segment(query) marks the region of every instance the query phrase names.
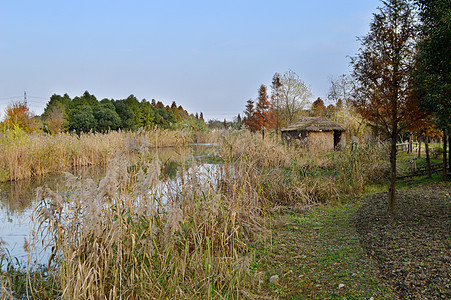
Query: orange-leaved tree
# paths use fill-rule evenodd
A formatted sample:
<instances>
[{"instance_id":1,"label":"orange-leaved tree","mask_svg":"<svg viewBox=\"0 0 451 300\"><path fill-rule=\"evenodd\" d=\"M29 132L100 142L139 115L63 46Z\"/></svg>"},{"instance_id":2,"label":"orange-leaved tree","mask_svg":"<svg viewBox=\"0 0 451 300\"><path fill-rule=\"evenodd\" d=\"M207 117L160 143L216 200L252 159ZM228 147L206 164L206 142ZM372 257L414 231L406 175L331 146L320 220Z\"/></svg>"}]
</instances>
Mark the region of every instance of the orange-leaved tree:
<instances>
[{"instance_id":1,"label":"orange-leaved tree","mask_svg":"<svg viewBox=\"0 0 451 300\"><path fill-rule=\"evenodd\" d=\"M265 85L261 85L259 89L258 94L257 102L254 108L254 101L250 99L247 102L245 113L245 117L243 123L253 132L265 129L273 129L275 124L275 120L273 112L269 98L267 93L267 89Z\"/></svg>"},{"instance_id":2,"label":"orange-leaved tree","mask_svg":"<svg viewBox=\"0 0 451 300\"><path fill-rule=\"evenodd\" d=\"M7 106L4 122L8 127L18 127L26 132L30 132L37 131L39 127L38 126L33 118L33 114L30 112L29 108L25 102L14 102Z\"/></svg>"},{"instance_id":3,"label":"orange-leaved tree","mask_svg":"<svg viewBox=\"0 0 451 300\"><path fill-rule=\"evenodd\" d=\"M370 26L370 33L361 39L361 47L356 57L352 58L351 62L354 68L353 75L356 80L355 95L352 103L358 112L371 123L381 129L389 139L391 144L390 151L390 163L391 169L388 202L390 212L395 208L396 162L397 151L396 146L398 134L409 127L415 117L412 112L414 108L418 107L418 98L412 96L412 72L414 68L414 50L416 36L413 10L410 4L405 0L387 0L384 7L379 8L380 12L375 14Z\"/></svg>"}]
</instances>

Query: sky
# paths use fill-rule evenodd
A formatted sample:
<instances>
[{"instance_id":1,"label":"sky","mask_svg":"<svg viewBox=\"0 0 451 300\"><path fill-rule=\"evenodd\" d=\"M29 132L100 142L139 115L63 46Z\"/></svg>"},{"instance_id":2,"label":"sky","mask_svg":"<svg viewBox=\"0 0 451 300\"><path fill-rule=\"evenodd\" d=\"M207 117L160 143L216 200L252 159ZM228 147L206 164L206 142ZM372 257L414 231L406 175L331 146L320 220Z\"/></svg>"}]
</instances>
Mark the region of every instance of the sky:
<instances>
[{"instance_id":1,"label":"sky","mask_svg":"<svg viewBox=\"0 0 451 300\"><path fill-rule=\"evenodd\" d=\"M0 0L0 119L8 105L14 101L23 101L25 91L30 108L37 116L42 113L51 95L68 93L70 97L81 96L86 90L98 98L123 99L132 94L139 99L155 99L169 105L174 101L190 113L203 112L205 119L231 120L238 114L243 115L247 99L256 99L260 84L270 85L274 74L292 70L312 89L312 101L319 97L326 100L331 79L350 72L350 57L355 55L360 47L357 38L367 34L372 16L382 4L377 0L306 0L250 1L245 0L209 1L97 0L59 1Z\"/></svg>"}]
</instances>

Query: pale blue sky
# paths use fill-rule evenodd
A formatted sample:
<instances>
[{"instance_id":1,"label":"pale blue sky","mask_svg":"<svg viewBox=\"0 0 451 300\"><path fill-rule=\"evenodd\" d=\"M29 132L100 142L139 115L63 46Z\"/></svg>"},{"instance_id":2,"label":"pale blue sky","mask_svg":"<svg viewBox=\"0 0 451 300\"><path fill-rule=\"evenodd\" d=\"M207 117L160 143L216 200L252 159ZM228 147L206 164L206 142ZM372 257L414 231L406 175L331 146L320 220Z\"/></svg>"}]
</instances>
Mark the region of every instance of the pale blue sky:
<instances>
[{"instance_id":1,"label":"pale blue sky","mask_svg":"<svg viewBox=\"0 0 451 300\"><path fill-rule=\"evenodd\" d=\"M252 1L150 1L137 0L117 1L54 1L0 0L0 112L3 117L6 105L12 101L23 99L23 92L27 90L28 102L35 113L41 114L50 95L68 93L71 97L78 96L87 90L99 99L106 98L122 99L133 93L139 100L154 98L168 104L174 101L192 113L202 112L207 119L231 119L243 111L247 99L256 97L260 84L270 84L273 74L293 70L311 87L314 99L318 97L326 98L331 78L349 72L349 56L354 56L359 47L356 37L367 34L372 15L381 4L378 0Z\"/></svg>"}]
</instances>

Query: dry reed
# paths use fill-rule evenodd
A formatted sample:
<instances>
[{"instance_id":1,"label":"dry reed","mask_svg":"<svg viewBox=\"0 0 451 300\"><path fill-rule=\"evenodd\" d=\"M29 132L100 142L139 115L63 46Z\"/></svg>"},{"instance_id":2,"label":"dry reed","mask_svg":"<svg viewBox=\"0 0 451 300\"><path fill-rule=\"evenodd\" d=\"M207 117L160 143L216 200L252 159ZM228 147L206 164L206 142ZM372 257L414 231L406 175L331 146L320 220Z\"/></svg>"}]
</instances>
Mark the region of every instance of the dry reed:
<instances>
[{"instance_id":1,"label":"dry reed","mask_svg":"<svg viewBox=\"0 0 451 300\"><path fill-rule=\"evenodd\" d=\"M97 186L92 180L83 180L68 174L67 180L71 188L64 197L46 188L40 189L37 196L40 204L35 216L38 241L44 237L50 240L52 251L48 272L58 280L58 294L62 299L173 298L216 298L220 297L239 298L242 293L243 278L249 268L250 258L246 241L252 239L252 234L257 231L254 226L261 213L256 203L258 195L250 201L246 194L237 192L223 193L217 182L218 174L214 170L212 175L194 167L183 173L177 183L170 185L160 181L160 163L157 159L147 162L148 150L141 146L138 156L142 158L136 168L130 169L125 154L118 154L108 163L107 173ZM40 294L31 286L27 286L31 295ZM229 168L225 165L216 171L220 173Z\"/></svg>"},{"instance_id":2,"label":"dry reed","mask_svg":"<svg viewBox=\"0 0 451 300\"><path fill-rule=\"evenodd\" d=\"M193 142L189 132L181 131L159 130L147 131L139 130L135 132L119 132L115 131L104 134L96 133L91 133L78 135L66 133L51 135L40 133L29 134L17 129L0 133L0 177L0 182L18 180L35 176L40 176L50 172L58 172L69 168L94 165L104 165L114 152L130 147L129 151L134 151L136 147L153 147L184 146ZM208 141L208 133L205 133L203 139ZM135 143L141 141L141 146Z\"/></svg>"}]
</instances>

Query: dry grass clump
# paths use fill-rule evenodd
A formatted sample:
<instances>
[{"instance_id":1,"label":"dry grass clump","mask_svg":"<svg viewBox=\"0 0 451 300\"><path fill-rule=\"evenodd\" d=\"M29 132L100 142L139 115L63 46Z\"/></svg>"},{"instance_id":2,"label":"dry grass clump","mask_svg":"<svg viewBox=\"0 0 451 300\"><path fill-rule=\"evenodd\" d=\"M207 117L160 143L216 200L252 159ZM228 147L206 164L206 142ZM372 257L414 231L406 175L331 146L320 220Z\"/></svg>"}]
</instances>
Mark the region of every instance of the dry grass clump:
<instances>
[{"instance_id":1,"label":"dry grass clump","mask_svg":"<svg viewBox=\"0 0 451 300\"><path fill-rule=\"evenodd\" d=\"M382 182L389 177L389 153L387 145L382 143L376 143L374 144L362 146L352 151L348 149L334 153L333 160L333 168L338 171L336 178L339 183L341 193L355 195L363 192L366 184L375 182L378 183Z\"/></svg>"},{"instance_id":2,"label":"dry grass clump","mask_svg":"<svg viewBox=\"0 0 451 300\"><path fill-rule=\"evenodd\" d=\"M286 204L306 206L310 206L316 203L338 203L343 196L356 195L363 192L366 184L373 182L380 182L386 178L388 170L388 152L384 144L365 145L353 150L348 147L328 153L314 153L306 149L288 145L283 145L278 137L267 137L263 140L259 134L243 133L236 133L232 132L222 137L220 144L220 152L225 161L233 162L235 168L245 168L248 180L260 193L262 197L274 205Z\"/></svg>"},{"instance_id":3,"label":"dry grass clump","mask_svg":"<svg viewBox=\"0 0 451 300\"><path fill-rule=\"evenodd\" d=\"M139 155L142 159L138 167L131 170L124 155L117 154L109 163L106 175L97 186L92 180L80 179L68 174L68 183L72 188L63 196L47 188L40 189L37 196L40 203L35 216L38 240L49 239L52 251L48 272L59 285L52 290L64 299L110 299L125 298L129 299L223 297L238 298L245 293L243 277L246 276L250 261L246 241L251 239L260 213L257 205L258 195L248 198L246 194L233 191L224 194L217 183L218 174L212 174L197 168L192 168L181 175L179 181L165 184L160 181L160 162L156 159L148 163L146 159L148 153L143 146ZM28 286L30 295L39 295L43 292L35 290L33 286ZM230 168L225 165L221 170L225 175Z\"/></svg>"},{"instance_id":4,"label":"dry grass clump","mask_svg":"<svg viewBox=\"0 0 451 300\"><path fill-rule=\"evenodd\" d=\"M15 136L8 133L0 133L0 143L2 150L0 153L0 174L3 174L0 179L2 181L23 179L34 176L39 176L51 172L60 171L66 168L93 165L105 164L111 152L121 148L125 143L127 134L116 132L111 132L107 134L94 134L96 133L84 134L79 136L65 133L53 136L41 133L23 134L19 136Z\"/></svg>"},{"instance_id":5,"label":"dry grass clump","mask_svg":"<svg viewBox=\"0 0 451 300\"><path fill-rule=\"evenodd\" d=\"M256 167L263 168L274 166L290 167L291 163L291 156L288 149L282 144L277 136L268 136L263 139L259 133L254 134L248 131L230 131L232 132L227 132L220 137L219 150L223 159L228 162L237 162L241 161L252 162Z\"/></svg>"}]
</instances>

